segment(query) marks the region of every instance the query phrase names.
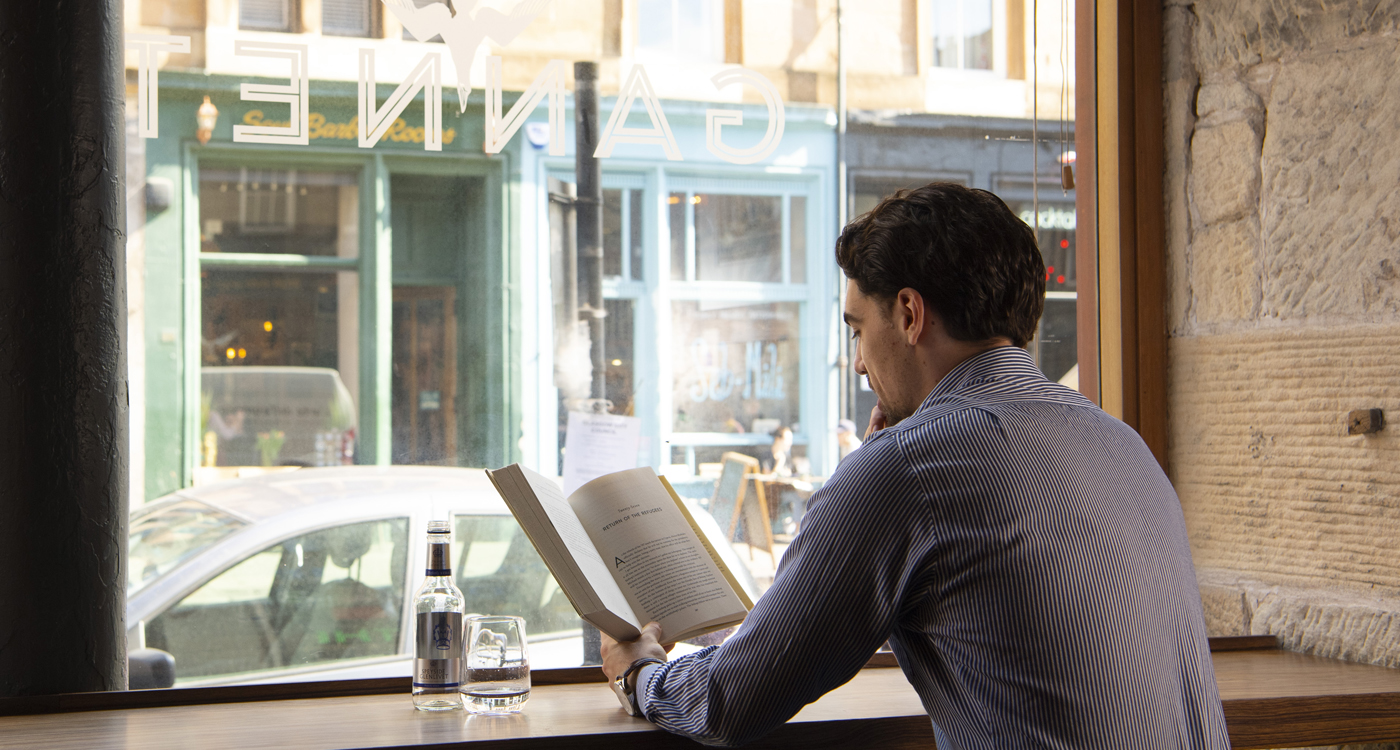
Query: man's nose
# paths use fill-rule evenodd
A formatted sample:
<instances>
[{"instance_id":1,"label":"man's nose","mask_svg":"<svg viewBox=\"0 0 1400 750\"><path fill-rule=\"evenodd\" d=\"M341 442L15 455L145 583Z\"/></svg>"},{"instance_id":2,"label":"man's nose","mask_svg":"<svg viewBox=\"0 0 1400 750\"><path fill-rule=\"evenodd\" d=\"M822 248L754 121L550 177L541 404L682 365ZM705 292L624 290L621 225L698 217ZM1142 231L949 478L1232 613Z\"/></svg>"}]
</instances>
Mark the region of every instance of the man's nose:
<instances>
[{"instance_id":1,"label":"man's nose","mask_svg":"<svg viewBox=\"0 0 1400 750\"><path fill-rule=\"evenodd\" d=\"M860 375L867 375L861 352L861 347L858 342L855 351L853 366L855 372Z\"/></svg>"}]
</instances>

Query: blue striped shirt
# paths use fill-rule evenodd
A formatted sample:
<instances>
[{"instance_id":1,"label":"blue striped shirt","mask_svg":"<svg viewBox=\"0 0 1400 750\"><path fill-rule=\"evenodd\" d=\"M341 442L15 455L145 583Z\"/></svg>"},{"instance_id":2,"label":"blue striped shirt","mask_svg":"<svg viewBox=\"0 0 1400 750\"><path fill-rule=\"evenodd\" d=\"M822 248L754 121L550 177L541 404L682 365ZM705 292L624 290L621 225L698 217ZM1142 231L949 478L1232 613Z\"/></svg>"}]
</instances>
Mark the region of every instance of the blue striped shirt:
<instances>
[{"instance_id":1,"label":"blue striped shirt","mask_svg":"<svg viewBox=\"0 0 1400 750\"><path fill-rule=\"evenodd\" d=\"M784 555L775 580L732 639L723 644L645 671L641 704L647 718L666 729L713 745L736 745L755 739L851 678L886 639L932 720L939 749L1039 748L1229 748L1181 508L1170 483L1138 435L1076 392L1046 380L1024 350L1006 346L971 357L942 379L913 416L877 434L847 458L811 501L800 532Z\"/></svg>"}]
</instances>

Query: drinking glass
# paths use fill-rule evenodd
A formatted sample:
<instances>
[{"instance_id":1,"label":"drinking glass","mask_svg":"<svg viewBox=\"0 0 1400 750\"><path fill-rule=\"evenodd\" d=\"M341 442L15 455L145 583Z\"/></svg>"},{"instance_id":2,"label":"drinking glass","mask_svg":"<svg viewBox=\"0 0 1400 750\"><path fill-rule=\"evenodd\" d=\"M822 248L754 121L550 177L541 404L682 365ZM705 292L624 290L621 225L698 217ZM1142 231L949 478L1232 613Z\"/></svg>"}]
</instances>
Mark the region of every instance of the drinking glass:
<instances>
[{"instance_id":1,"label":"drinking glass","mask_svg":"<svg viewBox=\"0 0 1400 750\"><path fill-rule=\"evenodd\" d=\"M519 617L475 615L466 618L466 649L461 686L465 706L468 711L484 714L502 714L518 712L529 698L530 678L524 619Z\"/></svg>"}]
</instances>

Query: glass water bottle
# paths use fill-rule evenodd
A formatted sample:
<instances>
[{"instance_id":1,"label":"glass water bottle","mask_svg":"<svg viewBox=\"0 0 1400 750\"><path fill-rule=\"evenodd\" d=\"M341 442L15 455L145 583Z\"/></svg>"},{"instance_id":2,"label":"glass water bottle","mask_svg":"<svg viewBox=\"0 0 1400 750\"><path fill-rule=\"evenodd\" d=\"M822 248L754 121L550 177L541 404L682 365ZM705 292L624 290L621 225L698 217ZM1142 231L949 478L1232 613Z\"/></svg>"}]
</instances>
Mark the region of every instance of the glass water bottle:
<instances>
[{"instance_id":1,"label":"glass water bottle","mask_svg":"<svg viewBox=\"0 0 1400 750\"><path fill-rule=\"evenodd\" d=\"M461 672L464 598L452 579L450 556L450 529L448 521L430 521L428 531L428 548L426 578L415 598L415 655L412 688L414 706L420 710L461 710L463 706L459 690Z\"/></svg>"}]
</instances>

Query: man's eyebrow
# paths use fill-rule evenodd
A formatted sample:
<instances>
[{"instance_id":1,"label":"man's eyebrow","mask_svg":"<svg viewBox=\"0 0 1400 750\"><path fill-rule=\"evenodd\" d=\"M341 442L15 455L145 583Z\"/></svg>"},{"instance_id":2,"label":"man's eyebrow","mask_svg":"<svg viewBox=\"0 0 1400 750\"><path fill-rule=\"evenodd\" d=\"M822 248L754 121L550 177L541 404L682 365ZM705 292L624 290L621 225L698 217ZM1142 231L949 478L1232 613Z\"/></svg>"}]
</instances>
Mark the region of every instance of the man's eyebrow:
<instances>
[{"instance_id":1,"label":"man's eyebrow","mask_svg":"<svg viewBox=\"0 0 1400 750\"><path fill-rule=\"evenodd\" d=\"M844 322L849 326L853 326L859 323L860 319L848 312L843 312L843 318Z\"/></svg>"}]
</instances>

